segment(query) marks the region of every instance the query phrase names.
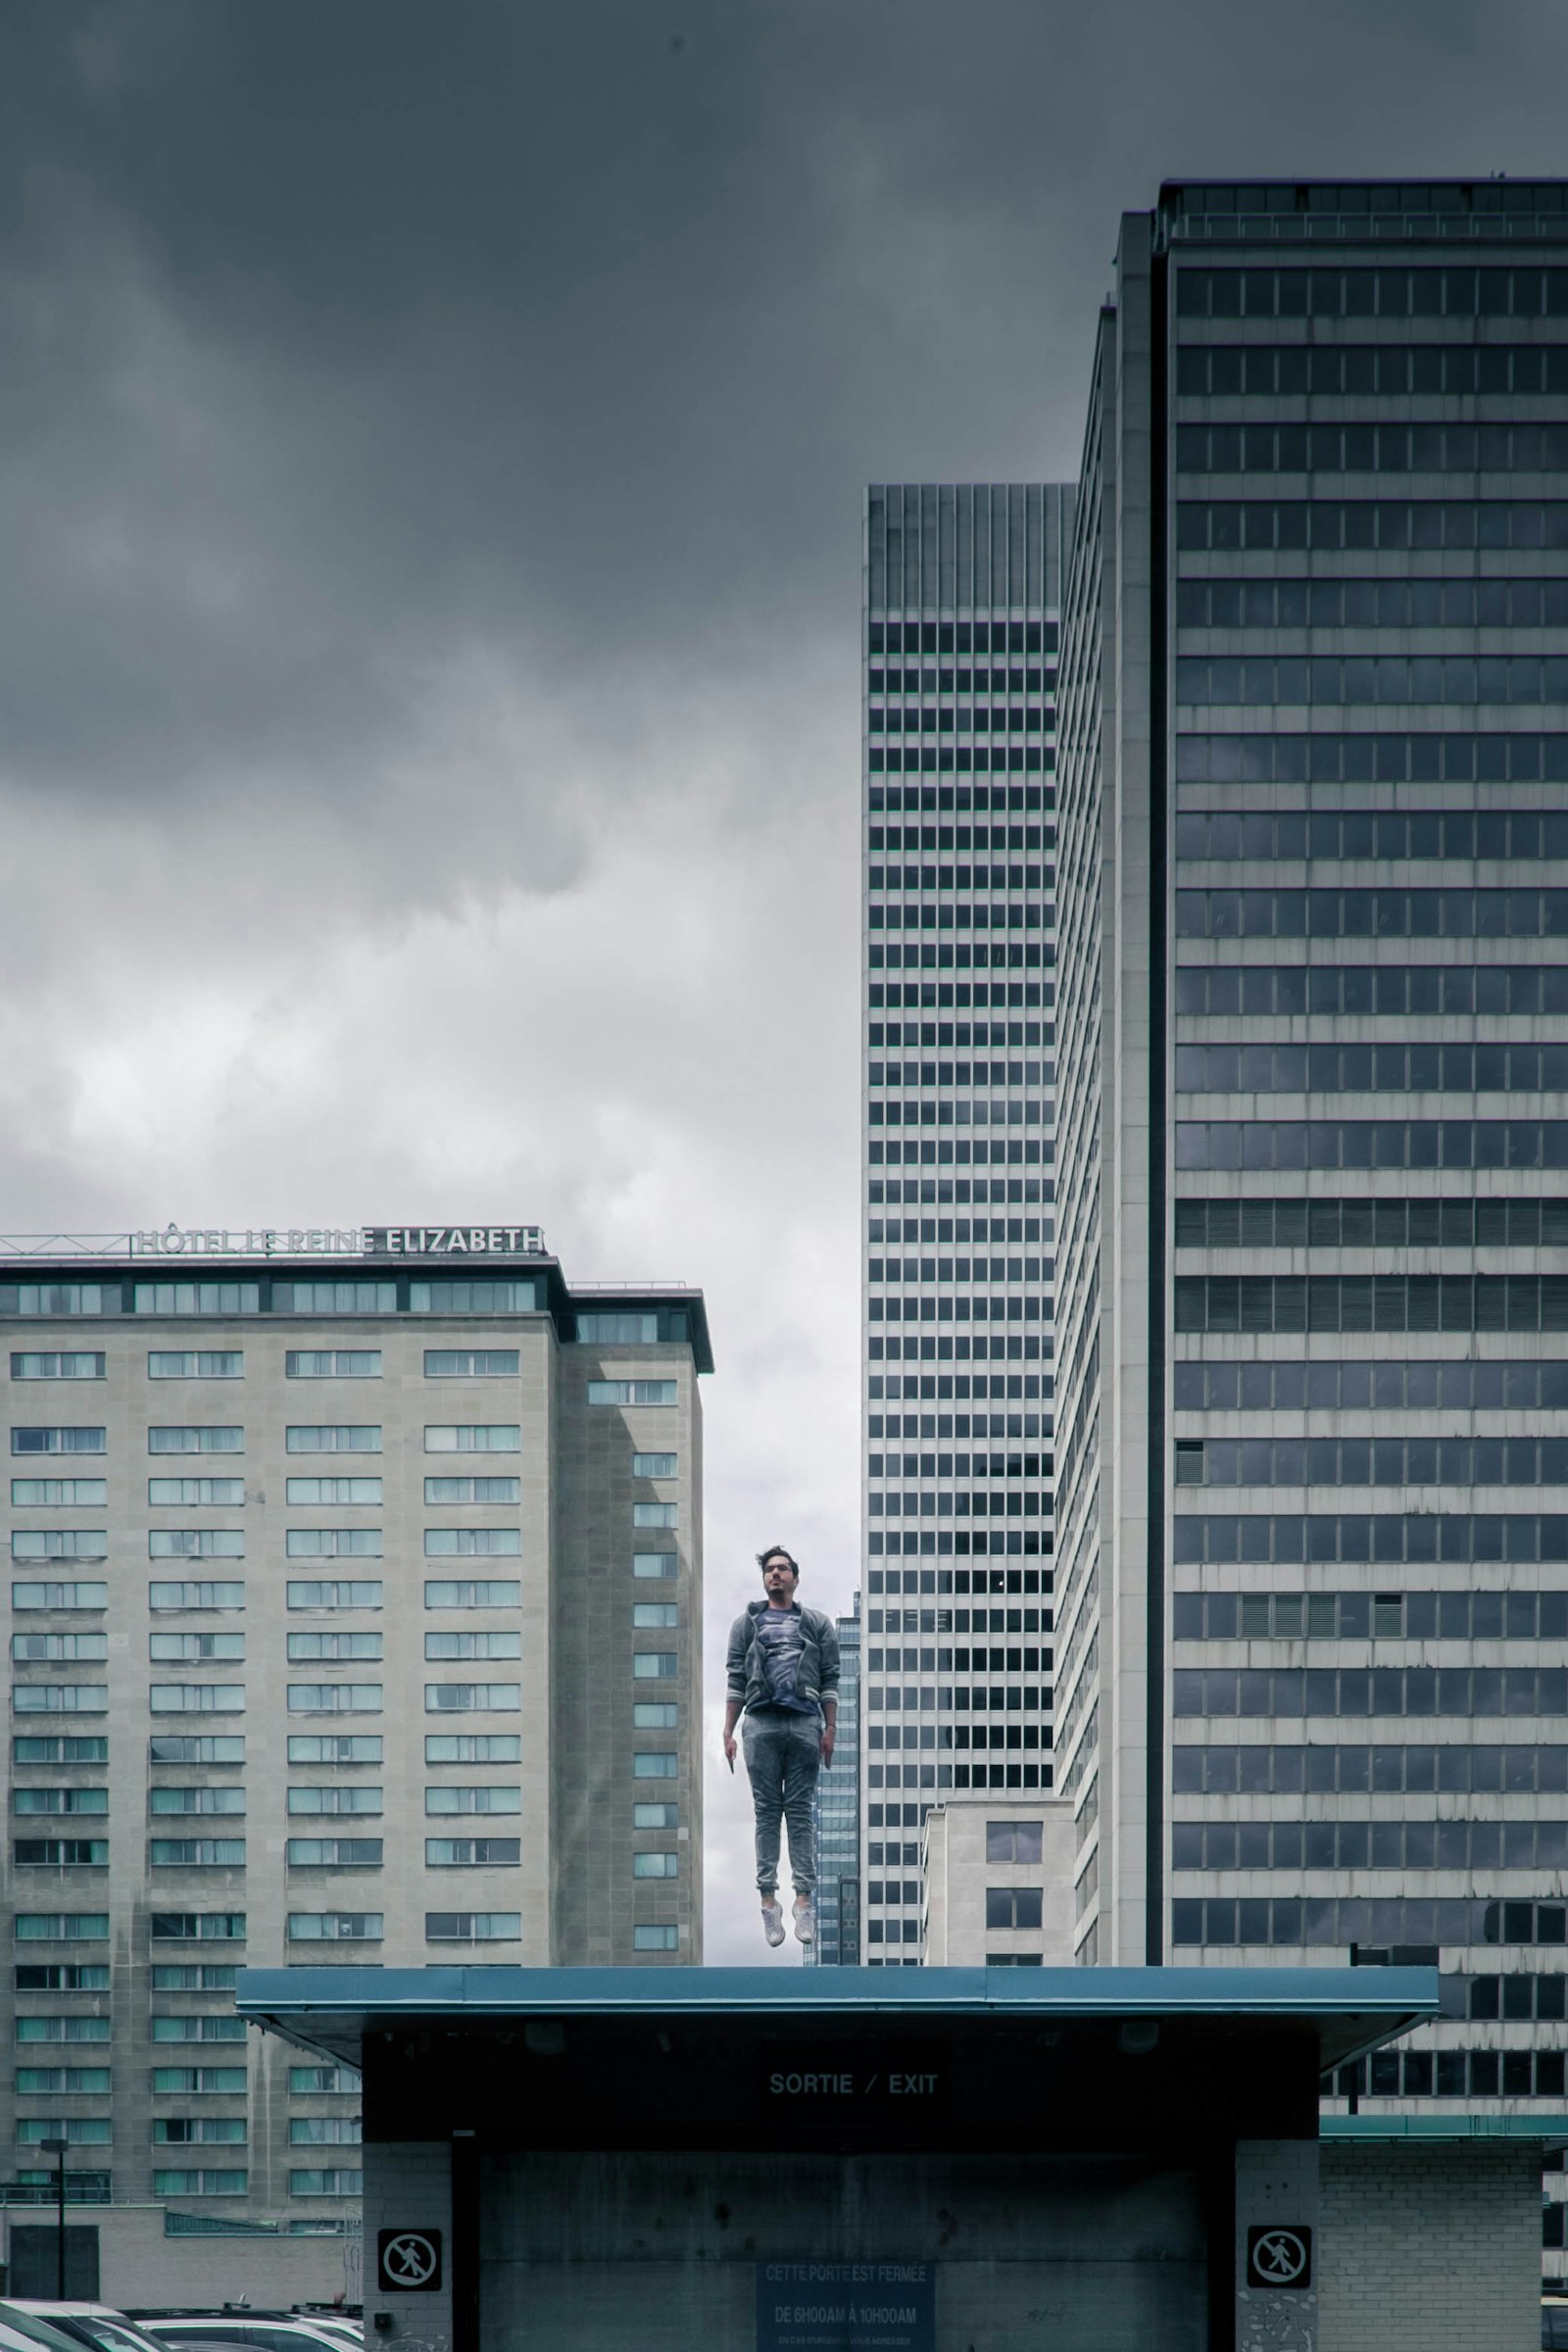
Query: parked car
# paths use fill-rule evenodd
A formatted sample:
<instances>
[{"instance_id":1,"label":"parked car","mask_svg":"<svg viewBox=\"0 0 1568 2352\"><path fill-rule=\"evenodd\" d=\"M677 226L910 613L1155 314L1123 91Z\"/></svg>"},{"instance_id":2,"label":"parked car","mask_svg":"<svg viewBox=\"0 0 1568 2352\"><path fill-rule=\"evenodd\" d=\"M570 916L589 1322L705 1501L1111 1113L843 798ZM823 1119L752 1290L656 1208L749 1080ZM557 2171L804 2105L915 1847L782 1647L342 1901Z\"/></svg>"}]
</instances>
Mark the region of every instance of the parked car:
<instances>
[{"instance_id":1,"label":"parked car","mask_svg":"<svg viewBox=\"0 0 1568 2352\"><path fill-rule=\"evenodd\" d=\"M22 2312L29 2319L38 2319L80 2345L92 2345L92 2352L163 2352L162 2344L109 2303L47 2303L36 2295L16 2295L0 2305L0 2312Z\"/></svg>"},{"instance_id":2,"label":"parked car","mask_svg":"<svg viewBox=\"0 0 1568 2352\"><path fill-rule=\"evenodd\" d=\"M348 2352L351 2343L357 2352L362 2338L339 2333L345 2322L318 2323L316 2315L277 2311L229 2308L209 2313L138 2314L138 2324L159 2342L160 2352L211 2352L214 2346L243 2346L250 2352Z\"/></svg>"},{"instance_id":3,"label":"parked car","mask_svg":"<svg viewBox=\"0 0 1568 2352\"><path fill-rule=\"evenodd\" d=\"M49 2352L80 2352L80 2340L25 2311L0 2304L0 2352L38 2352L38 2347L47 2347Z\"/></svg>"},{"instance_id":4,"label":"parked car","mask_svg":"<svg viewBox=\"0 0 1568 2352\"><path fill-rule=\"evenodd\" d=\"M50 2330L76 2345L89 2347L91 2352L164 2352L164 2346L112 2306L88 2301L45 2301L35 2297L0 2301L0 2319L15 2313L25 2319L43 2322Z\"/></svg>"}]
</instances>

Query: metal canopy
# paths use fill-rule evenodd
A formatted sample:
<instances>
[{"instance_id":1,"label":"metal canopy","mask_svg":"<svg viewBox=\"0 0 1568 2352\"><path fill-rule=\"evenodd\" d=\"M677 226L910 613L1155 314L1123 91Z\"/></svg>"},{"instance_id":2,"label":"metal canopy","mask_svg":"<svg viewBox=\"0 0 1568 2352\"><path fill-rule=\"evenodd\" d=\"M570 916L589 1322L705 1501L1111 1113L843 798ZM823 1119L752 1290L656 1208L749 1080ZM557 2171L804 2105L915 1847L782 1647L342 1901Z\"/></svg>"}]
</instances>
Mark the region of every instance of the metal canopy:
<instances>
[{"instance_id":1,"label":"metal canopy","mask_svg":"<svg viewBox=\"0 0 1568 2352\"><path fill-rule=\"evenodd\" d=\"M881 2019L916 2025L946 2020L1007 2023L1106 2019L1223 2020L1242 2030L1297 2023L1317 2033L1321 2068L1335 2067L1438 2014L1438 1972L1429 1969L1186 1968L803 1970L770 1967L651 1970L605 1968L568 1969L328 1967L243 1971L236 2005L245 2019L314 2052L359 2067L363 2037L399 2020L422 2020L480 2034L495 2021L576 2016L605 2020L751 2018L761 2024Z\"/></svg>"}]
</instances>

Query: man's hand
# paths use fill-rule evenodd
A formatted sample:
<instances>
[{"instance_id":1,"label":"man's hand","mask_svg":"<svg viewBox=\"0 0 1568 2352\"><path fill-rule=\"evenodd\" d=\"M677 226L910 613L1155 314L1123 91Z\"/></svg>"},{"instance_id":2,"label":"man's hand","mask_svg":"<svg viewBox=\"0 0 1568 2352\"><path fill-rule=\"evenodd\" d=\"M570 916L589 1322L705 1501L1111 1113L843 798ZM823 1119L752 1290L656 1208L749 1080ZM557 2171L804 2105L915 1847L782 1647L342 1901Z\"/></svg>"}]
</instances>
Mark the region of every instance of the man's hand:
<instances>
[{"instance_id":1,"label":"man's hand","mask_svg":"<svg viewBox=\"0 0 1568 2352\"><path fill-rule=\"evenodd\" d=\"M737 1742L732 1733L726 1732L723 1739L723 1749L727 1764L733 1773L737 1749Z\"/></svg>"},{"instance_id":2,"label":"man's hand","mask_svg":"<svg viewBox=\"0 0 1568 2352\"><path fill-rule=\"evenodd\" d=\"M835 1733L832 1727L824 1728L820 1741L820 1753L822 1765L825 1767L831 1764L835 1741Z\"/></svg>"}]
</instances>

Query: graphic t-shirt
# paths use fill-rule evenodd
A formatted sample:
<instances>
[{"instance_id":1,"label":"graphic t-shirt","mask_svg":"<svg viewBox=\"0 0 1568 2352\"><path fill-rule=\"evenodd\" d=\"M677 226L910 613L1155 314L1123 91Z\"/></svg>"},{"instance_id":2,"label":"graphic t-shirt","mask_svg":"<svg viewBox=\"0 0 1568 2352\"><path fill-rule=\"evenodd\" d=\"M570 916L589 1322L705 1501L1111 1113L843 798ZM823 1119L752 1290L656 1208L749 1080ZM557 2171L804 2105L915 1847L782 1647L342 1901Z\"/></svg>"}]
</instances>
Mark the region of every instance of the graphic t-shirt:
<instances>
[{"instance_id":1,"label":"graphic t-shirt","mask_svg":"<svg viewBox=\"0 0 1568 2352\"><path fill-rule=\"evenodd\" d=\"M773 1609L770 1605L760 1612L757 1622L757 1635L770 1705L813 1715L819 1711L814 1700L796 1696L797 1670L804 1642L804 1623L798 1611Z\"/></svg>"}]
</instances>

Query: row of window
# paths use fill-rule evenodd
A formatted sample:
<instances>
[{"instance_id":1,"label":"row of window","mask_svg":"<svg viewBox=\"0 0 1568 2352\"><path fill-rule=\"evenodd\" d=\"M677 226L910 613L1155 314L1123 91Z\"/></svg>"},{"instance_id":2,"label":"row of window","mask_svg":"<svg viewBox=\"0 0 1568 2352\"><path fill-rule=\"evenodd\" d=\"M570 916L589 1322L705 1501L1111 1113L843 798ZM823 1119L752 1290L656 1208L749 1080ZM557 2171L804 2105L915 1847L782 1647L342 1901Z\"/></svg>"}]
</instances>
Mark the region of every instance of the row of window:
<instances>
[{"instance_id":1,"label":"row of window","mask_svg":"<svg viewBox=\"0 0 1568 2352\"><path fill-rule=\"evenodd\" d=\"M149 1379L237 1379L245 1377L244 1349L149 1350L146 1369ZM291 1379L382 1378L382 1349L286 1350L284 1375ZM425 1378L476 1378L516 1377L520 1352L515 1349L425 1349L422 1357ZM9 1370L13 1380L50 1378L102 1379L107 1376L107 1355L102 1351L80 1350L12 1351Z\"/></svg>"},{"instance_id":2,"label":"row of window","mask_svg":"<svg viewBox=\"0 0 1568 2352\"><path fill-rule=\"evenodd\" d=\"M1435 551L1556 551L1568 546L1568 503L1560 500L1393 499L1328 500L1183 500L1176 502L1176 545L1178 553Z\"/></svg>"},{"instance_id":3,"label":"row of window","mask_svg":"<svg viewBox=\"0 0 1568 2352\"><path fill-rule=\"evenodd\" d=\"M1354 1198L1177 1200L1174 1209L1174 1236L1177 1249L1434 1249L1568 1247L1568 1199L1537 1198L1374 1199L1363 1195Z\"/></svg>"},{"instance_id":4,"label":"row of window","mask_svg":"<svg viewBox=\"0 0 1568 2352\"><path fill-rule=\"evenodd\" d=\"M162 1734L149 1739L149 1761L154 1765L239 1765L246 1761L246 1741L242 1735ZM290 1734L285 1744L289 1764L378 1764L384 1759L381 1734ZM426 1734L423 1754L427 1764L517 1762L520 1757L520 1735L514 1733ZM107 1735L21 1735L13 1740L13 1761L19 1765L107 1763L110 1754Z\"/></svg>"},{"instance_id":5,"label":"row of window","mask_svg":"<svg viewBox=\"0 0 1568 2352\"><path fill-rule=\"evenodd\" d=\"M1398 1043L1244 1044L1237 1042L1177 1046L1174 1082L1178 1091L1217 1093L1378 1092L1390 1093L1561 1091L1568 1083L1568 1046Z\"/></svg>"},{"instance_id":6,"label":"row of window","mask_svg":"<svg viewBox=\"0 0 1568 2352\"><path fill-rule=\"evenodd\" d=\"M1389 732L1347 734L1316 732L1195 734L1177 736L1175 748L1178 783L1439 782L1481 783L1568 781L1568 735Z\"/></svg>"},{"instance_id":7,"label":"row of window","mask_svg":"<svg viewBox=\"0 0 1568 2352\"><path fill-rule=\"evenodd\" d=\"M378 1476L288 1477L284 1493L288 1507L381 1505L384 1481ZM149 1505L162 1508L191 1506L244 1506L247 1496L242 1477L150 1478L146 1485ZM514 1476L457 1475L425 1477L422 1490L425 1505L448 1503L516 1503L520 1498L520 1481ZM85 1506L107 1502L107 1482L101 1478L13 1479L10 1495L14 1506Z\"/></svg>"},{"instance_id":8,"label":"row of window","mask_svg":"<svg viewBox=\"0 0 1568 2352\"><path fill-rule=\"evenodd\" d=\"M1568 1439L1425 1439L1393 1437L1376 1439L1271 1439L1176 1441L1175 1484L1188 1487L1263 1486L1520 1486L1568 1484Z\"/></svg>"},{"instance_id":9,"label":"row of window","mask_svg":"<svg viewBox=\"0 0 1568 2352\"><path fill-rule=\"evenodd\" d=\"M285 1840L285 1861L290 1868L379 1869L383 1866L383 1841L379 1838L298 1838ZM186 1869L246 1867L245 1838L151 1838L148 1843L148 1866ZM426 1838L423 1856L427 1867L479 1867L517 1866L520 1862L520 1841L514 1838ZM108 1840L53 1839L18 1839L12 1850L16 1868L109 1867Z\"/></svg>"},{"instance_id":10,"label":"row of window","mask_svg":"<svg viewBox=\"0 0 1568 2352\"><path fill-rule=\"evenodd\" d=\"M919 1609L869 1609L867 1623L870 1634L954 1633L1025 1633L1052 1632L1053 1618L1051 1607L956 1609L927 1607ZM983 1589L983 1577L977 1581L977 1589Z\"/></svg>"},{"instance_id":11,"label":"row of window","mask_svg":"<svg viewBox=\"0 0 1568 2352\"><path fill-rule=\"evenodd\" d=\"M868 647L871 654L975 652L1019 655L1056 652L1058 624L1054 621L947 620L872 620L868 625Z\"/></svg>"},{"instance_id":12,"label":"row of window","mask_svg":"<svg viewBox=\"0 0 1568 2352\"><path fill-rule=\"evenodd\" d=\"M1172 1904L1172 1941L1178 1944L1198 1943L1348 1947L1352 1943L1436 1945L1443 1947L1504 1943L1563 1945L1568 1939L1568 1909L1560 1903L1501 1902L1471 1898L1263 1897L1182 1899Z\"/></svg>"},{"instance_id":13,"label":"row of window","mask_svg":"<svg viewBox=\"0 0 1568 2352\"><path fill-rule=\"evenodd\" d=\"M239 1452L245 1449L245 1429L235 1425L154 1425L146 1431L148 1453ZM335 1452L380 1452L383 1448L382 1425L288 1425L285 1430L285 1451L293 1453ZM424 1452L521 1452L520 1425L426 1425L423 1434ZM108 1432L100 1426L35 1427L12 1426L11 1450L14 1455L47 1453L106 1453Z\"/></svg>"},{"instance_id":14,"label":"row of window","mask_svg":"<svg viewBox=\"0 0 1568 2352\"><path fill-rule=\"evenodd\" d=\"M1176 314L1181 318L1568 318L1568 270L1534 265L1331 267L1315 266L1201 268L1185 265L1176 272Z\"/></svg>"},{"instance_id":15,"label":"row of window","mask_svg":"<svg viewBox=\"0 0 1568 2352\"><path fill-rule=\"evenodd\" d=\"M1353 1639L1568 1640L1568 1592L1458 1590L1388 1593L1357 1592L1183 1592L1173 1595L1173 1632L1175 1639L1327 1638Z\"/></svg>"},{"instance_id":16,"label":"row of window","mask_svg":"<svg viewBox=\"0 0 1568 2352\"><path fill-rule=\"evenodd\" d=\"M340 1683L322 1686L291 1683L284 1687L288 1713L382 1713L384 1688L378 1683ZM247 1704L244 1685L205 1684L153 1684L148 1691L150 1713L243 1713ZM66 1684L16 1685L12 1692L16 1714L80 1713L104 1714L109 1711L108 1686ZM455 1683L424 1686L424 1711L520 1712L522 1687L515 1683Z\"/></svg>"},{"instance_id":17,"label":"row of window","mask_svg":"<svg viewBox=\"0 0 1568 2352\"><path fill-rule=\"evenodd\" d=\"M910 730L925 733L941 732L983 733L989 731L1013 733L1050 731L1054 725L1054 705L1038 703L989 704L981 702L955 709L947 705L938 710L913 704L905 707L897 703L869 707L866 715L868 732ZM984 694L984 686L971 690Z\"/></svg>"},{"instance_id":18,"label":"row of window","mask_svg":"<svg viewBox=\"0 0 1568 2352\"><path fill-rule=\"evenodd\" d=\"M1177 1565L1209 1562L1272 1562L1290 1564L1338 1560L1365 1563L1504 1561L1516 1563L1568 1561L1568 1515L1426 1513L1379 1515L1361 1514L1182 1516L1173 1521L1172 1555Z\"/></svg>"},{"instance_id":19,"label":"row of window","mask_svg":"<svg viewBox=\"0 0 1568 2352\"><path fill-rule=\"evenodd\" d=\"M1175 894L1175 929L1177 938L1211 939L1266 938L1289 939L1470 939L1568 937L1568 891L1529 887L1509 889L1178 889Z\"/></svg>"},{"instance_id":20,"label":"row of window","mask_svg":"<svg viewBox=\"0 0 1568 2352\"><path fill-rule=\"evenodd\" d=\"M1369 858L1557 858L1568 856L1568 815L1515 808L1488 810L1456 809L1423 812L1402 810L1244 810L1200 811L1177 815L1174 847L1178 859ZM1568 688L1568 658L1564 658L1564 685ZM1381 677L1386 664L1375 664Z\"/></svg>"},{"instance_id":21,"label":"row of window","mask_svg":"<svg viewBox=\"0 0 1568 2352\"><path fill-rule=\"evenodd\" d=\"M1173 1284L1174 1327L1179 1334L1436 1332L1568 1332L1568 1275L1378 1274L1352 1275L1177 1275Z\"/></svg>"},{"instance_id":22,"label":"row of window","mask_svg":"<svg viewBox=\"0 0 1568 2352\"><path fill-rule=\"evenodd\" d=\"M1501 628L1561 627L1568 619L1568 579L1382 578L1352 576L1324 579L1213 580L1184 579L1176 583L1177 623L1187 628Z\"/></svg>"},{"instance_id":23,"label":"row of window","mask_svg":"<svg viewBox=\"0 0 1568 2352\"><path fill-rule=\"evenodd\" d=\"M1174 1870L1392 1869L1402 1870L1561 1869L1568 1866L1568 1821L1443 1820L1433 1821L1369 1821L1176 1824L1172 1829L1171 1860Z\"/></svg>"},{"instance_id":24,"label":"row of window","mask_svg":"<svg viewBox=\"0 0 1568 2352\"><path fill-rule=\"evenodd\" d=\"M947 1647L870 1647L866 1653L866 1670L870 1673L993 1672L1036 1674L1053 1670L1053 1650L1036 1646Z\"/></svg>"},{"instance_id":25,"label":"row of window","mask_svg":"<svg viewBox=\"0 0 1568 2352\"><path fill-rule=\"evenodd\" d=\"M1318 706L1325 709L1377 704L1443 704L1451 708L1473 704L1567 704L1568 658L1556 654L1184 654L1175 665L1175 701L1189 711L1211 706ZM1445 857L1544 857L1540 849L1446 849ZM1557 826L1546 818L1546 857L1561 857ZM1540 840L1540 817L1520 825L1519 841ZM1394 849L1391 857L1435 857L1425 849ZM1300 849L1264 850L1261 857L1300 857ZM1204 857L1200 849L1178 849L1178 857ZM1449 836L1464 838L1461 820ZM1337 857L1332 848L1311 857Z\"/></svg>"},{"instance_id":26,"label":"row of window","mask_svg":"<svg viewBox=\"0 0 1568 2352\"><path fill-rule=\"evenodd\" d=\"M242 1581L186 1580L149 1584L148 1598L150 1611L243 1610L246 1604L246 1588ZM288 1609L381 1609L384 1590L381 1580L290 1580L284 1586ZM440 1580L424 1582L425 1608L483 1608L519 1606L520 1584L513 1579ZM12 1586L13 1610L105 1609L108 1604L108 1584L81 1580L68 1583L15 1582ZM633 1623L674 1623L673 1617L641 1617L635 1605ZM646 1604L663 1609L675 1604Z\"/></svg>"},{"instance_id":27,"label":"row of window","mask_svg":"<svg viewBox=\"0 0 1568 2352\"><path fill-rule=\"evenodd\" d=\"M916 1086L923 1084L999 1089L1027 1087L1033 1090L1052 1083L1054 1064L1041 1060L945 1063L870 1060L867 1065L867 1081L870 1086ZM930 1079L923 1076L925 1070L934 1072Z\"/></svg>"},{"instance_id":28,"label":"row of window","mask_svg":"<svg viewBox=\"0 0 1568 2352\"><path fill-rule=\"evenodd\" d=\"M1431 1120L1333 1121L1183 1121L1176 1123L1176 1166L1183 1170L1255 1170L1457 1168L1568 1168L1568 1122L1518 1119L1502 1121Z\"/></svg>"},{"instance_id":29,"label":"row of window","mask_svg":"<svg viewBox=\"0 0 1568 2352\"><path fill-rule=\"evenodd\" d=\"M1270 419L1246 422L1179 424L1176 433L1176 465L1179 471L1200 473L1396 471L1403 472L1543 471L1568 469L1568 424L1522 420L1482 424L1397 421L1306 423Z\"/></svg>"},{"instance_id":30,"label":"row of window","mask_svg":"<svg viewBox=\"0 0 1568 2352\"><path fill-rule=\"evenodd\" d=\"M1053 1737L1050 1725L995 1721L989 1725L942 1724L870 1725L867 1737L869 1750L951 1750L1051 1747ZM947 1704L951 1697L956 1704L972 1697L977 1712L1001 1716L1004 1696L1009 1712L1050 1710L1051 1691L1021 1690L1010 1685L1004 1691L993 1686L989 1690L950 1693L945 1690L931 1694ZM880 1788L880 1766L873 1767L870 1786ZM896 1785L898 1767L892 1767L889 1785ZM957 1786L966 1786L961 1769ZM914 1692L906 1693L912 1707ZM1036 1768L1029 1766L1026 1775L1032 1775ZM1026 1785L1036 1786L1031 1776ZM1051 1777L1047 1766L1047 1786Z\"/></svg>"},{"instance_id":31,"label":"row of window","mask_svg":"<svg viewBox=\"0 0 1568 2352\"><path fill-rule=\"evenodd\" d=\"M10 1548L14 1561L107 1558L109 1538L104 1530L13 1530ZM383 1555L382 1530L367 1528L288 1529L284 1553L287 1558L357 1557L380 1559ZM514 1528L424 1528L423 1556L519 1556L521 1532ZM245 1558L244 1531L222 1529L151 1531L147 1548L150 1558ZM673 1516L640 1523L662 1527L675 1526ZM674 1506L655 1505L654 1509L673 1511Z\"/></svg>"},{"instance_id":32,"label":"row of window","mask_svg":"<svg viewBox=\"0 0 1568 2352\"><path fill-rule=\"evenodd\" d=\"M1455 1742L1441 1746L1358 1743L1178 1745L1172 1750L1172 1789L1179 1794L1397 1793L1401 1792L1516 1793L1568 1791L1568 1745L1541 1745L1520 1741L1504 1745Z\"/></svg>"},{"instance_id":33,"label":"row of window","mask_svg":"<svg viewBox=\"0 0 1568 2352\"><path fill-rule=\"evenodd\" d=\"M1177 353L1177 391L1181 397L1219 398L1296 396L1522 396L1568 393L1568 343L1414 345L1399 343L1182 346Z\"/></svg>"},{"instance_id":34,"label":"row of window","mask_svg":"<svg viewBox=\"0 0 1568 2352\"><path fill-rule=\"evenodd\" d=\"M1334 2080L1341 2096L1353 2089L1360 2095L1419 2097L1562 2097L1567 2084L1563 2052L1524 2050L1487 2051L1458 2049L1435 2051L1377 2052L1368 2059L1338 2070Z\"/></svg>"},{"instance_id":35,"label":"row of window","mask_svg":"<svg viewBox=\"0 0 1568 2352\"><path fill-rule=\"evenodd\" d=\"M154 1633L149 1637L149 1658L154 1662L239 1662L245 1658L245 1636L242 1632ZM384 1637L380 1631L288 1632L285 1654L292 1661L381 1660ZM430 1661L461 1659L519 1659L522 1653L520 1633L513 1628L458 1632L426 1631L423 1654ZM12 1636L11 1656L14 1663L106 1661L109 1636L103 1633L19 1633Z\"/></svg>"},{"instance_id":36,"label":"row of window","mask_svg":"<svg viewBox=\"0 0 1568 2352\"><path fill-rule=\"evenodd\" d=\"M537 1311L546 1304L542 1279L437 1282L364 1281L266 1282L237 1280L17 1284L0 1283L0 1315L119 1314L190 1315L224 1317L270 1311L297 1315L521 1313Z\"/></svg>"},{"instance_id":37,"label":"row of window","mask_svg":"<svg viewBox=\"0 0 1568 2352\"><path fill-rule=\"evenodd\" d=\"M1172 1714L1177 1718L1443 1716L1459 1719L1503 1716L1560 1716L1568 1713L1568 1669L1411 1666L1363 1668L1177 1669L1172 1676Z\"/></svg>"},{"instance_id":38,"label":"row of window","mask_svg":"<svg viewBox=\"0 0 1568 2352\"><path fill-rule=\"evenodd\" d=\"M1055 673L1040 667L1004 667L989 669L878 668L872 665L866 674L869 693L911 694L943 692L1005 695L1038 697L1054 691Z\"/></svg>"}]
</instances>

